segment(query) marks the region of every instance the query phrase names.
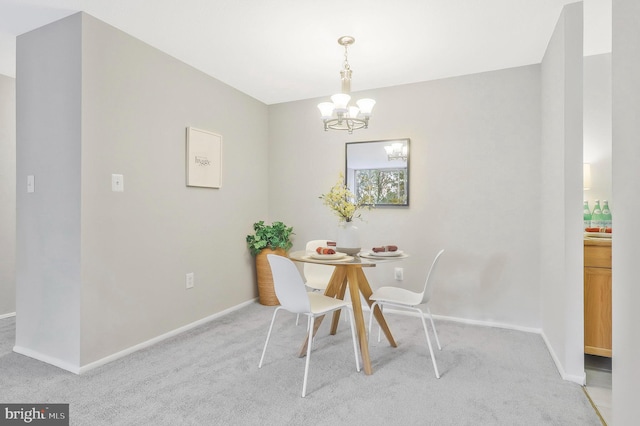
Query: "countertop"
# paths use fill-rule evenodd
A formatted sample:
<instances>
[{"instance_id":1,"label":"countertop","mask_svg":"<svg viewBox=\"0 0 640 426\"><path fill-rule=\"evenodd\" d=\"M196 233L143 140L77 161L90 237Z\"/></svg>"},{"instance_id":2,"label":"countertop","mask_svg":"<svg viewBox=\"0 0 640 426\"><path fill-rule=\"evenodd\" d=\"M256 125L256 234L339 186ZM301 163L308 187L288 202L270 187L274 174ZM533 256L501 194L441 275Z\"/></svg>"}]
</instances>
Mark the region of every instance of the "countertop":
<instances>
[{"instance_id":1,"label":"countertop","mask_svg":"<svg viewBox=\"0 0 640 426\"><path fill-rule=\"evenodd\" d=\"M611 238L589 237L585 237L584 240L584 245L595 246L611 246L612 240L611 242Z\"/></svg>"}]
</instances>

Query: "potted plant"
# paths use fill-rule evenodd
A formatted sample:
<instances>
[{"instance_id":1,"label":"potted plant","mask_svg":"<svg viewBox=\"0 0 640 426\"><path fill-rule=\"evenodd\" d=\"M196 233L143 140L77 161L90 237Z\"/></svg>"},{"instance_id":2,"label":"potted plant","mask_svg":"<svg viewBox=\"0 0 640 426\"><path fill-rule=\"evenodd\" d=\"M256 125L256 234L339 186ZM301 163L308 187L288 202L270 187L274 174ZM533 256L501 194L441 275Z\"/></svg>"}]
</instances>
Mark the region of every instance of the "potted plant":
<instances>
[{"instance_id":1,"label":"potted plant","mask_svg":"<svg viewBox=\"0 0 640 426\"><path fill-rule=\"evenodd\" d=\"M256 257L256 269L259 294L259 300L261 304L271 306L280 304L275 294L272 275L267 258L267 254L274 254L285 256L288 250L292 247L291 236L293 234L293 227L288 227L283 223L278 221L274 222L270 225L266 225L263 220L253 224L254 233L247 235L246 240L249 249L252 255Z\"/></svg>"}]
</instances>

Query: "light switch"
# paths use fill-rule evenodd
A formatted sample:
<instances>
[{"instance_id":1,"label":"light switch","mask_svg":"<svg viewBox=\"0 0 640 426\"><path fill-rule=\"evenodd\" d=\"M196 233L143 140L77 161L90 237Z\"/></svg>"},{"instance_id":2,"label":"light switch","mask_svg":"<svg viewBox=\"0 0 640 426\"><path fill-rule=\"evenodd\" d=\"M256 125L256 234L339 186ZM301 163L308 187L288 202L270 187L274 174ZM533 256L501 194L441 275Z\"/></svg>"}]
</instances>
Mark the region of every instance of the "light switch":
<instances>
[{"instance_id":1,"label":"light switch","mask_svg":"<svg viewBox=\"0 0 640 426\"><path fill-rule=\"evenodd\" d=\"M123 192L124 190L124 186L123 175L121 174L112 174L112 191L115 192Z\"/></svg>"},{"instance_id":2,"label":"light switch","mask_svg":"<svg viewBox=\"0 0 640 426\"><path fill-rule=\"evenodd\" d=\"M34 175L28 175L27 178L27 191L28 193L32 193L35 192L35 186Z\"/></svg>"}]
</instances>

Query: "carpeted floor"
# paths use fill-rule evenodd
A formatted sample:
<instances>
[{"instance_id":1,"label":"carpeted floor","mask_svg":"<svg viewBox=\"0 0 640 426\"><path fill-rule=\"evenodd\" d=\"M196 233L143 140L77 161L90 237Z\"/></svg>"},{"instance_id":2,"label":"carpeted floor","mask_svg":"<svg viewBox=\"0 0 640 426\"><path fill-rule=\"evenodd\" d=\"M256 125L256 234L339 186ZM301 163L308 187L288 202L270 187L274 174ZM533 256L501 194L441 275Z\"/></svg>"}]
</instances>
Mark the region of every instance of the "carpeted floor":
<instances>
[{"instance_id":1,"label":"carpeted floor","mask_svg":"<svg viewBox=\"0 0 640 426\"><path fill-rule=\"evenodd\" d=\"M13 318L0 320L0 403L70 403L70 425L425 425L602 425L580 386L561 379L540 336L535 334L449 322L436 323L443 349L435 353L442 379L435 379L419 318L388 314L388 321L399 348L392 348L384 341L370 343L374 374L356 373L348 325L342 321L337 336L328 336L329 321L324 322L317 336L311 361L307 398L300 398L305 359L295 356L306 334L303 325L295 327L295 316L280 313L262 369L257 367L273 308L253 304L198 328L79 376L12 352L15 322Z\"/></svg>"}]
</instances>

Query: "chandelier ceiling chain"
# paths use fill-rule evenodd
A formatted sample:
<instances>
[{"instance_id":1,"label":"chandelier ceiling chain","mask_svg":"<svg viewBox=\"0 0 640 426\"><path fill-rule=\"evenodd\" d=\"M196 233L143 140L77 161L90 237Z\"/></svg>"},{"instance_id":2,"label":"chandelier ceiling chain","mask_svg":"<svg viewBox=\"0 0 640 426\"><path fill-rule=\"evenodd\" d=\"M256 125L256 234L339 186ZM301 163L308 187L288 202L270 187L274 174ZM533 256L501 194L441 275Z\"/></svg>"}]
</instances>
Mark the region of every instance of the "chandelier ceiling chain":
<instances>
[{"instance_id":1,"label":"chandelier ceiling chain","mask_svg":"<svg viewBox=\"0 0 640 426\"><path fill-rule=\"evenodd\" d=\"M348 45L353 43L347 43L349 44L344 44L344 56L343 69L348 70L350 70L350 66L348 62ZM340 39L338 41L340 44Z\"/></svg>"},{"instance_id":2,"label":"chandelier ceiling chain","mask_svg":"<svg viewBox=\"0 0 640 426\"><path fill-rule=\"evenodd\" d=\"M350 134L355 130L363 128L368 128L368 124L375 101L372 99L361 99L356 102L357 106L349 106L351 86L350 88L352 71L348 62L348 47L356 41L352 36L343 36L338 39L338 43L344 47L344 57L343 68L340 72L341 78L341 92L330 97L332 102L323 102L318 105L324 125L325 132L330 129L337 130L347 130Z\"/></svg>"}]
</instances>

